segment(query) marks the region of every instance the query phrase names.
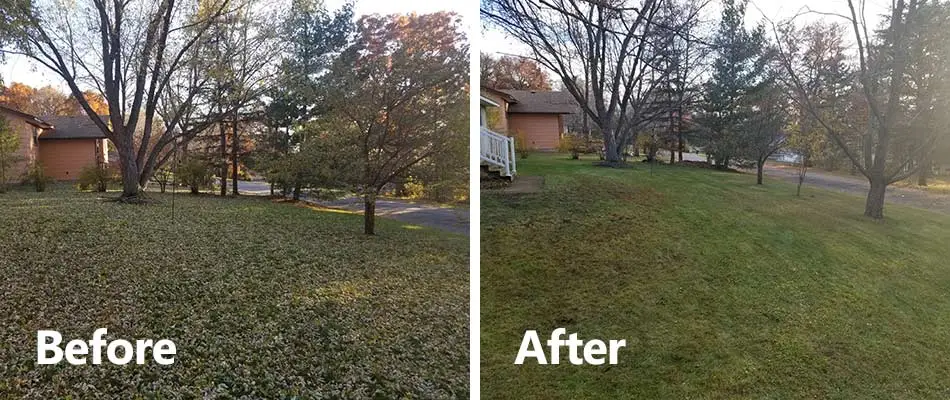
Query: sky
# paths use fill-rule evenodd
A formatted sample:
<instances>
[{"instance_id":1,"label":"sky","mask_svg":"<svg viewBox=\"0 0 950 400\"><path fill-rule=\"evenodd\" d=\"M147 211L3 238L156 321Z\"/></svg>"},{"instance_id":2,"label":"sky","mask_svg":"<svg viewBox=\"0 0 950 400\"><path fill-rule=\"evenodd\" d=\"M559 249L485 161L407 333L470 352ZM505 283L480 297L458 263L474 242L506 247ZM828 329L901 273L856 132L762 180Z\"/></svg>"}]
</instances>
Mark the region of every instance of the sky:
<instances>
[{"instance_id":1,"label":"sky","mask_svg":"<svg viewBox=\"0 0 950 400\"><path fill-rule=\"evenodd\" d=\"M453 11L463 16L463 22L466 32L474 32L477 25L477 0L454 0L438 1L416 0L355 0L355 15L376 14L410 13L414 12L420 14L442 11ZM66 91L67 89L62 79L44 67L34 63L25 57L19 56L8 56L6 62L0 65L0 74L7 85L13 82L20 82L35 87L52 85ZM332 10L338 9L348 1L344 0L324 0L328 8ZM475 35L469 35L470 40Z\"/></svg>"},{"instance_id":2,"label":"sky","mask_svg":"<svg viewBox=\"0 0 950 400\"><path fill-rule=\"evenodd\" d=\"M473 48L492 54L506 53L515 54L527 54L526 49L508 38L503 32L481 26L478 22L478 0L445 0L441 1L421 0L357 0L355 4L356 15L376 13L382 14L401 13L426 13L444 10L457 12L463 16L463 23L470 34L470 39L482 38ZM817 11L847 14L847 0L752 0L749 6L747 21L752 24L766 16L775 21L789 18L807 7ZM61 79L41 66L36 66L25 57L11 56L0 67L0 74L7 84L16 81L21 82L37 87L50 84L65 89ZM889 6L891 0L867 0L867 11L868 19L885 12ZM338 9L348 0L325 0L329 9ZM715 17L721 7L718 0L714 0L709 9L710 17ZM813 15L801 17L805 19L819 17Z\"/></svg>"},{"instance_id":3,"label":"sky","mask_svg":"<svg viewBox=\"0 0 950 400\"><path fill-rule=\"evenodd\" d=\"M746 21L751 26L766 17L776 22L790 18L808 8L812 10L827 13L849 14L847 0L750 0L747 10ZM511 39L503 32L484 26L480 27L481 42L481 51L496 56L503 54L514 54L527 55L528 51L526 47L517 43ZM869 22L878 20L876 16L884 13L890 8L891 0L866 0L866 15ZM708 7L707 15L703 18L718 20L718 15L721 10L721 0L713 0ZM801 15L800 20L816 19L821 17L815 14ZM842 22L848 22L839 18L833 19ZM854 0L857 4L862 0Z\"/></svg>"}]
</instances>

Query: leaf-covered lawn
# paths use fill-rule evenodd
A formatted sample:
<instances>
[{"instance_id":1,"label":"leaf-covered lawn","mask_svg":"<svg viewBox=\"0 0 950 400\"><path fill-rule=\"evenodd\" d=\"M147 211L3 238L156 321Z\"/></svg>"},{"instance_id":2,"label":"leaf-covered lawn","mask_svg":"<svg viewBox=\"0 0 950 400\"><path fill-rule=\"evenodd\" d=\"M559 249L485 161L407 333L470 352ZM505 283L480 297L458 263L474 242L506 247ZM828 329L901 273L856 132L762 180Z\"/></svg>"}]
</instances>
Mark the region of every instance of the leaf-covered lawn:
<instances>
[{"instance_id":1,"label":"leaf-covered lawn","mask_svg":"<svg viewBox=\"0 0 950 400\"><path fill-rule=\"evenodd\" d=\"M692 168L637 163L627 170L595 167L592 160L570 161L566 155L533 155L517 164L520 174L545 176L544 193L525 195L482 193L481 295L482 397L493 399L911 399L950 398L950 216L888 204L883 224L863 217L864 198L805 187L801 198L795 197L795 186L771 179L757 187L754 176ZM557 326L579 333L581 339L627 339L628 346L619 352L620 365L572 366L563 358L557 366L513 365L525 329L536 329L545 337Z\"/></svg>"},{"instance_id":2,"label":"leaf-covered lawn","mask_svg":"<svg viewBox=\"0 0 950 400\"><path fill-rule=\"evenodd\" d=\"M159 203L139 206L100 201L94 194L59 188L49 193L12 192L0 196L0 398L301 398L468 398L468 239L464 236L410 226L386 219L378 220L378 237L363 236L361 215L327 212L254 198L226 199L211 197L153 195ZM36 330L60 330L65 341L78 338L88 340L99 326L109 329L108 339L173 339L178 349L175 365L71 366L65 360L56 366L36 365Z\"/></svg>"}]
</instances>

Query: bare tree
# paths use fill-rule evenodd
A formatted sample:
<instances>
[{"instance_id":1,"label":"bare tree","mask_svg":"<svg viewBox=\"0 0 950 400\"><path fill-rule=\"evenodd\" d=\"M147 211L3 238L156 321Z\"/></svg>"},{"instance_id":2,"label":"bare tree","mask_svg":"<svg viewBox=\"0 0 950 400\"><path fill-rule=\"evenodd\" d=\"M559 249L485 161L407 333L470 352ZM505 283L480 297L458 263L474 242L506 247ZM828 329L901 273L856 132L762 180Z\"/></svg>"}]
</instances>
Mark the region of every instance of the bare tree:
<instances>
[{"instance_id":1,"label":"bare tree","mask_svg":"<svg viewBox=\"0 0 950 400\"><path fill-rule=\"evenodd\" d=\"M698 18L700 11L710 2L689 0L678 2L674 0L666 3L662 11L663 26L676 26L677 30L663 30L661 39L667 43L663 58L670 71L664 83L664 89L669 106L667 110L667 140L670 150L670 164L674 163L678 156L679 161L683 161L683 153L686 146L686 134L692 130L687 117L701 96L701 82L706 76L708 70L706 62L712 47L697 39L704 22Z\"/></svg>"},{"instance_id":2,"label":"bare tree","mask_svg":"<svg viewBox=\"0 0 950 400\"><path fill-rule=\"evenodd\" d=\"M227 191L228 162L230 158L232 193L238 195L238 171L241 155L240 123L257 119L262 113L261 96L271 89L275 81L278 58L273 56L279 52L278 33L284 20L278 14L260 6L257 0L247 0L246 4L228 16L226 22L214 27L207 40L207 50L219 62L211 68L215 95L221 110L230 110L227 120L219 122L219 132L221 136L221 195ZM227 131L229 127L231 143L229 158L227 146Z\"/></svg>"},{"instance_id":3,"label":"bare tree","mask_svg":"<svg viewBox=\"0 0 950 400\"><path fill-rule=\"evenodd\" d=\"M139 200L141 185L145 182L164 153L182 139L194 134L194 130L167 129L155 133L155 126L178 127L186 109L196 106L196 97L205 89L201 78L194 77L197 68L187 68L193 48L211 27L220 22L222 16L229 13L229 0L196 0L120 1L87 0L73 3L51 3L31 5L27 2L15 2L8 11L16 38L14 48L5 48L3 52L25 55L54 72L62 78L87 115L114 145L118 154L123 186L121 201L134 202ZM165 94L174 83L178 81L180 93L179 110L166 110L173 120L156 126L156 118ZM92 87L107 101L110 115L106 119L94 111L83 95L82 86ZM206 112L207 117L212 119L221 117Z\"/></svg>"},{"instance_id":4,"label":"bare tree","mask_svg":"<svg viewBox=\"0 0 950 400\"><path fill-rule=\"evenodd\" d=\"M659 23L658 14L665 0L642 0L634 7L620 1L543 0L487 0L482 3L481 14L483 18L500 27L514 38L529 47L535 60L561 78L562 85L578 102L581 108L600 129L604 137L606 162L610 164L623 163L624 149L631 144L638 130L658 117L650 105L655 101L661 79L670 72L668 68L657 68L656 63L666 43L656 40L658 30L681 31L678 26L665 26ZM698 12L687 19L695 19Z\"/></svg>"},{"instance_id":5,"label":"bare tree","mask_svg":"<svg viewBox=\"0 0 950 400\"><path fill-rule=\"evenodd\" d=\"M849 22L857 47L857 79L860 87L861 99L866 105L868 114L867 130L858 133L862 139L860 148L854 148L848 139L849 129L836 126L822 113L816 97L808 91L802 76L810 66L802 64L800 58L782 45L789 40L778 40L780 57L795 93L792 99L801 103L802 108L818 122L832 140L841 148L856 170L866 177L870 185L864 215L876 219L883 218L884 201L887 185L908 178L917 172L919 153L932 147L936 136L910 138L900 136L903 130L901 125L907 122L907 109L903 101L908 93L907 74L910 60L911 38L920 16L920 0L895 0L881 40L873 42L863 12L863 3L856 5L854 0L848 0L849 15L840 16ZM780 37L779 30L773 25L773 32ZM895 138L901 139L901 146L896 145Z\"/></svg>"},{"instance_id":6,"label":"bare tree","mask_svg":"<svg viewBox=\"0 0 950 400\"><path fill-rule=\"evenodd\" d=\"M787 138L785 127L787 122L786 111L787 102L784 95L779 91L780 87L773 83L769 83L752 100L754 113L741 123L742 134L745 144L742 152L745 157L755 162L757 173L756 183L760 185L763 183L763 173L764 165L768 158L785 145Z\"/></svg>"},{"instance_id":7,"label":"bare tree","mask_svg":"<svg viewBox=\"0 0 950 400\"><path fill-rule=\"evenodd\" d=\"M826 123L843 132L866 127L867 115L861 115L866 108L862 105L856 108L854 71L846 62L844 39L847 28L842 25L817 21L798 29L792 26L786 26L782 38L783 51L795 54L801 66L798 78L803 90L796 90L795 83L787 74L779 74L780 79L791 96L808 96L810 105L814 107L816 112L824 117ZM789 132L788 145L799 157L798 184L796 195L800 194L810 163L822 161L832 161L836 158L835 144L830 142L822 127L804 107L805 101L798 99L790 109L790 116L794 122Z\"/></svg>"}]
</instances>

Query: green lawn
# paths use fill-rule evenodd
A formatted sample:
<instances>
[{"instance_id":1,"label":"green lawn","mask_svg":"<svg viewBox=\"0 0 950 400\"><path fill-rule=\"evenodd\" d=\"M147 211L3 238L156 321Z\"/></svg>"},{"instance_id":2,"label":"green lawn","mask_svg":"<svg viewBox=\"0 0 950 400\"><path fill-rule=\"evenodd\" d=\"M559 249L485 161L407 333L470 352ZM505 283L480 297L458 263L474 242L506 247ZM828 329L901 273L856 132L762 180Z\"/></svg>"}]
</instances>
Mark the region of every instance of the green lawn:
<instances>
[{"instance_id":1,"label":"green lawn","mask_svg":"<svg viewBox=\"0 0 950 400\"><path fill-rule=\"evenodd\" d=\"M532 155L518 164L519 174L545 176L544 193L515 196L483 192L481 261L482 393L486 399L657 399L948 398L950 388L950 216L888 204L883 224L862 217L864 198L808 188L796 199L793 185L767 179L765 186L756 186L754 176L677 166L639 164L625 170L594 167L591 160L571 161L565 155ZM543 341L556 326L580 333L580 338L626 339L629 345L620 351L619 366L572 366L563 358L558 366L512 365L525 329L538 329Z\"/></svg>"},{"instance_id":2,"label":"green lawn","mask_svg":"<svg viewBox=\"0 0 950 400\"><path fill-rule=\"evenodd\" d=\"M159 203L141 206L100 201L96 195L59 187L50 193L13 192L0 195L0 398L161 398L427 398L467 398L469 393L468 344L469 307L468 238L380 218L377 237L362 236L362 217L251 198L227 199L178 195L174 202L175 220L171 220L172 196L152 194ZM78 338L88 340L97 327L109 328L108 339L172 339L179 350L175 365L73 366L64 362L55 366L36 366L36 330L58 329L66 341Z\"/></svg>"}]
</instances>

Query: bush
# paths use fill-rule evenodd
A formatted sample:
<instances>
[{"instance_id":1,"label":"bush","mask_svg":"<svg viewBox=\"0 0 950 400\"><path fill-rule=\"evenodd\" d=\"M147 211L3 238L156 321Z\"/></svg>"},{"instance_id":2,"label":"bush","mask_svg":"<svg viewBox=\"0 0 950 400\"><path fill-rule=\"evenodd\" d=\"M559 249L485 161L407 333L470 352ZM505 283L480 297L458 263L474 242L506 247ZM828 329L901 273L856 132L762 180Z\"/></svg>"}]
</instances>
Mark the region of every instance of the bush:
<instances>
[{"instance_id":1,"label":"bush","mask_svg":"<svg viewBox=\"0 0 950 400\"><path fill-rule=\"evenodd\" d=\"M515 151L519 158L524 159L528 157L530 150L530 146L528 145L527 136L518 130L514 130L512 137L516 138L515 139Z\"/></svg>"},{"instance_id":2,"label":"bush","mask_svg":"<svg viewBox=\"0 0 950 400\"><path fill-rule=\"evenodd\" d=\"M119 181L118 173L115 168L107 165L91 165L83 168L80 172L77 184L78 188L83 191L94 189L98 192L106 192L110 183L114 183Z\"/></svg>"},{"instance_id":3,"label":"bush","mask_svg":"<svg viewBox=\"0 0 950 400\"><path fill-rule=\"evenodd\" d=\"M155 172L153 179L155 182L159 184L160 190L161 193L165 193L167 185L173 182L174 178L174 174L170 169L163 167Z\"/></svg>"},{"instance_id":4,"label":"bush","mask_svg":"<svg viewBox=\"0 0 950 400\"><path fill-rule=\"evenodd\" d=\"M559 151L565 153L571 153L571 159L579 159L580 154L599 154L602 158L603 154L604 144L603 139L586 139L579 134L567 133L560 140L559 147Z\"/></svg>"},{"instance_id":5,"label":"bush","mask_svg":"<svg viewBox=\"0 0 950 400\"><path fill-rule=\"evenodd\" d=\"M413 199L417 199L421 198L425 195L426 189L425 185L419 180L412 177L409 177L403 186L402 190L402 194L406 197Z\"/></svg>"},{"instance_id":6,"label":"bush","mask_svg":"<svg viewBox=\"0 0 950 400\"><path fill-rule=\"evenodd\" d=\"M201 189L211 187L214 181L212 172L207 162L197 158L190 158L183 161L179 167L177 172L179 180L182 184L188 186L192 194L198 194Z\"/></svg>"},{"instance_id":7,"label":"bush","mask_svg":"<svg viewBox=\"0 0 950 400\"><path fill-rule=\"evenodd\" d=\"M464 200L467 199L467 182L446 181L432 184L426 187L424 198L441 203L445 203Z\"/></svg>"},{"instance_id":8,"label":"bush","mask_svg":"<svg viewBox=\"0 0 950 400\"><path fill-rule=\"evenodd\" d=\"M560 138L558 150L563 153L571 153L571 159L579 159L580 154L585 152L583 139L571 134L565 134Z\"/></svg>"},{"instance_id":9,"label":"bush","mask_svg":"<svg viewBox=\"0 0 950 400\"><path fill-rule=\"evenodd\" d=\"M36 192L44 192L47 186L55 180L44 173L44 169L40 162L34 162L29 167L26 172L22 183L25 185L33 185Z\"/></svg>"}]
</instances>

